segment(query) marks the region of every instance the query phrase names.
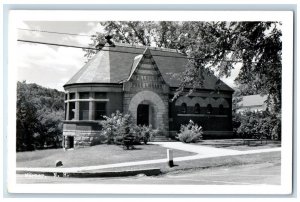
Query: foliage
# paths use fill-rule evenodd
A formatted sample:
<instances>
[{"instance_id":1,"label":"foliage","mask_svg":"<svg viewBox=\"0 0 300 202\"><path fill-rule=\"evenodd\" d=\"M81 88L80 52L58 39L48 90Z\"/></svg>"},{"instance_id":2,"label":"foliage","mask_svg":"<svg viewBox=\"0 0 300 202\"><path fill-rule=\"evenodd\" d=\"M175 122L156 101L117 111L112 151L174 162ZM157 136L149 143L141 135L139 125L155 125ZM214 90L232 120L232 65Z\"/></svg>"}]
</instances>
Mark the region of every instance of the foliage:
<instances>
[{"instance_id":1,"label":"foliage","mask_svg":"<svg viewBox=\"0 0 300 202\"><path fill-rule=\"evenodd\" d=\"M266 137L267 139L280 140L281 138L281 122L280 118L277 117L267 111L259 112L254 112L248 111L242 114L239 114L240 124L240 125L237 130L238 135L245 138L265 139Z\"/></svg>"},{"instance_id":2,"label":"foliage","mask_svg":"<svg viewBox=\"0 0 300 202\"><path fill-rule=\"evenodd\" d=\"M132 129L131 131L134 136L136 137L136 141L139 142L144 142L142 143L146 144L150 141L156 136L159 131L152 128L152 125L147 126L145 125L141 126L139 125L135 125Z\"/></svg>"},{"instance_id":3,"label":"foliage","mask_svg":"<svg viewBox=\"0 0 300 202\"><path fill-rule=\"evenodd\" d=\"M195 124L191 119L187 125L181 125L180 133L178 134L178 138L181 142L188 143L192 143L200 141L202 138L203 130L202 132L202 127Z\"/></svg>"},{"instance_id":4,"label":"foliage","mask_svg":"<svg viewBox=\"0 0 300 202\"><path fill-rule=\"evenodd\" d=\"M104 117L105 120L101 121L102 128L101 135L105 136L108 144L120 144L124 137L129 134L131 126L132 126L132 122L131 118L129 114L124 115L118 111L115 113L111 114L111 117L105 116Z\"/></svg>"},{"instance_id":5,"label":"foliage","mask_svg":"<svg viewBox=\"0 0 300 202\"><path fill-rule=\"evenodd\" d=\"M123 115L123 114L118 111L116 113L112 113L110 117L106 116L104 116L105 121L104 119L101 123L102 127L101 135L105 136L107 140L106 142L109 144L119 144L117 145L123 144L124 140L128 137L132 137L133 139L133 143L138 144L142 142L145 144L153 138L157 132L156 130L153 130L151 125L149 126L140 126L133 124L132 119L132 117L128 114Z\"/></svg>"},{"instance_id":6,"label":"foliage","mask_svg":"<svg viewBox=\"0 0 300 202\"><path fill-rule=\"evenodd\" d=\"M36 84L27 84L25 81L17 83L17 143L17 151L34 150L35 148L54 147L59 147L61 139L62 133L62 122L64 119L64 93L56 90L42 87Z\"/></svg>"}]
</instances>

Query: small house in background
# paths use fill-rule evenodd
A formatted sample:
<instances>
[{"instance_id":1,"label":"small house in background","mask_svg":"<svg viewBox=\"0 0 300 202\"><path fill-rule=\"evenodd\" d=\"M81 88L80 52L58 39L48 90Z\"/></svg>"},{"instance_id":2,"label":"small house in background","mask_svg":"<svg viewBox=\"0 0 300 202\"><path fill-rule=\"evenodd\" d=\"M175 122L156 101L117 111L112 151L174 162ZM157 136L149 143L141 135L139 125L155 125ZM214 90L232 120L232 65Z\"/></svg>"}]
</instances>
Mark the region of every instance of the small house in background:
<instances>
[{"instance_id":1,"label":"small house in background","mask_svg":"<svg viewBox=\"0 0 300 202\"><path fill-rule=\"evenodd\" d=\"M109 116L117 111L131 114L135 124L140 125L151 125L156 129L161 131L162 137L158 137L159 140L166 138L167 140L180 130L180 126L187 123L191 120L204 128L204 137L221 138L232 136L232 97L233 89L228 86L213 75L208 73L204 73L204 82L202 86L197 87L190 96L182 96L173 101L172 99L181 82L177 78L172 76L172 73L180 74L186 70L188 62L186 56L173 49L169 49L121 44L115 44L115 46L105 46L87 63L64 85L65 93L65 119L63 129L64 147L67 148L96 145L100 142L99 136L101 128L100 123L104 116Z\"/></svg>"},{"instance_id":2,"label":"small house in background","mask_svg":"<svg viewBox=\"0 0 300 202\"><path fill-rule=\"evenodd\" d=\"M262 96L258 94L257 95L253 95L243 96L241 101L238 104L239 108L238 106L237 112L240 113L242 113L246 111L258 112L267 110L267 105L266 101L268 96L266 95Z\"/></svg>"}]
</instances>

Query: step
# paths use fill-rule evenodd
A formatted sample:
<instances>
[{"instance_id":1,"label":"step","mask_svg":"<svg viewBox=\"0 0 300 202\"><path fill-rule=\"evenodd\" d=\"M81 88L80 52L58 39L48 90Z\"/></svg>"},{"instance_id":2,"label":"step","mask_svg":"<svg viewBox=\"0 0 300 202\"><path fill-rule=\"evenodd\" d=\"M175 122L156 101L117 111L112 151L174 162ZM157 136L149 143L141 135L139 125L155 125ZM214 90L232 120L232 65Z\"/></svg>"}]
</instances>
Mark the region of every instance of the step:
<instances>
[{"instance_id":1,"label":"step","mask_svg":"<svg viewBox=\"0 0 300 202\"><path fill-rule=\"evenodd\" d=\"M165 136L155 136L157 137L153 137L155 138L151 141L156 142L167 142L174 141Z\"/></svg>"}]
</instances>

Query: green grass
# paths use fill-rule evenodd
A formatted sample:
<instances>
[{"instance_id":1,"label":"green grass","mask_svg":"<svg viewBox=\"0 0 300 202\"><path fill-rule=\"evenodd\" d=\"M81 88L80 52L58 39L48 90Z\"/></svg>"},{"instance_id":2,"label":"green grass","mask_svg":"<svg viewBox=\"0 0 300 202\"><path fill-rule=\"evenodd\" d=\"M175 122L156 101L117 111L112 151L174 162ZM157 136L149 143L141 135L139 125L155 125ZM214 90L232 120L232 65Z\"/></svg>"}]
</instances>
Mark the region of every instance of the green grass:
<instances>
[{"instance_id":1,"label":"green grass","mask_svg":"<svg viewBox=\"0 0 300 202\"><path fill-rule=\"evenodd\" d=\"M27 152L17 152L17 167L55 167L55 163L57 160L61 160L65 167L73 167L88 166L110 164L137 161L160 159L167 158L167 148L164 148L157 145L136 145L134 150L125 150L121 147L116 145L108 145L104 144L95 146L64 151L63 149L56 149L42 150ZM185 156L194 155L194 153L183 151L177 150L173 150L174 157L180 157Z\"/></svg>"},{"instance_id":2,"label":"green grass","mask_svg":"<svg viewBox=\"0 0 300 202\"><path fill-rule=\"evenodd\" d=\"M118 171L127 170L143 169L152 168L161 168L162 173L175 172L183 172L196 170L201 169L206 169L220 167L229 167L241 165L245 165L265 163L274 163L280 165L281 163L281 152L269 152L267 153L249 154L243 155L229 156L209 158L204 159L192 160L186 161L174 162L175 166L170 168L167 164L168 163L151 164L135 166L131 166L119 168L114 168L88 171L91 172Z\"/></svg>"},{"instance_id":3,"label":"green grass","mask_svg":"<svg viewBox=\"0 0 300 202\"><path fill-rule=\"evenodd\" d=\"M264 139L262 142L260 140L252 141L251 141L249 145L242 139L217 139L215 140L204 140L195 144L199 145L215 147L216 148L221 148L237 150L241 151L250 150L265 149L272 148L281 147L281 143L280 141L276 141L268 140L267 143Z\"/></svg>"}]
</instances>

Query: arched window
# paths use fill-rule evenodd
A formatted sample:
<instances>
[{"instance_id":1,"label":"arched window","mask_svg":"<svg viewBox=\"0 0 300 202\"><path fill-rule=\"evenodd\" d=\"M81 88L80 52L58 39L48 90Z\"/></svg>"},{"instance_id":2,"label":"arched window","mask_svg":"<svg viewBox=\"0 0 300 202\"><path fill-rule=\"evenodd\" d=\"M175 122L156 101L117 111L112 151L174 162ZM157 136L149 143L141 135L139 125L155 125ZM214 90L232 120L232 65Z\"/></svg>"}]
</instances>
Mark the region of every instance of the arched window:
<instances>
[{"instance_id":1,"label":"arched window","mask_svg":"<svg viewBox=\"0 0 300 202\"><path fill-rule=\"evenodd\" d=\"M200 114L200 106L197 102L194 107L194 113L196 114Z\"/></svg>"},{"instance_id":2,"label":"arched window","mask_svg":"<svg viewBox=\"0 0 300 202\"><path fill-rule=\"evenodd\" d=\"M186 114L187 112L187 104L186 103L182 103L181 106L181 113Z\"/></svg>"},{"instance_id":3,"label":"arched window","mask_svg":"<svg viewBox=\"0 0 300 202\"><path fill-rule=\"evenodd\" d=\"M212 114L212 109L213 111L212 107L211 103L210 105L209 103L207 106L207 114Z\"/></svg>"},{"instance_id":4,"label":"arched window","mask_svg":"<svg viewBox=\"0 0 300 202\"><path fill-rule=\"evenodd\" d=\"M221 103L221 105L219 105L219 114L222 115L224 114L224 107Z\"/></svg>"}]
</instances>

